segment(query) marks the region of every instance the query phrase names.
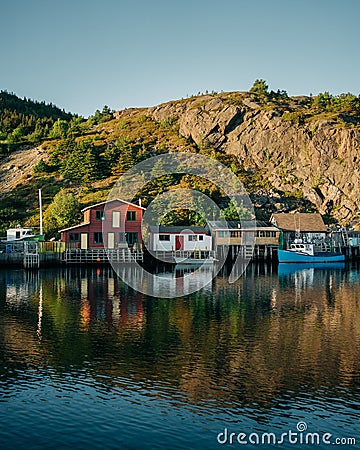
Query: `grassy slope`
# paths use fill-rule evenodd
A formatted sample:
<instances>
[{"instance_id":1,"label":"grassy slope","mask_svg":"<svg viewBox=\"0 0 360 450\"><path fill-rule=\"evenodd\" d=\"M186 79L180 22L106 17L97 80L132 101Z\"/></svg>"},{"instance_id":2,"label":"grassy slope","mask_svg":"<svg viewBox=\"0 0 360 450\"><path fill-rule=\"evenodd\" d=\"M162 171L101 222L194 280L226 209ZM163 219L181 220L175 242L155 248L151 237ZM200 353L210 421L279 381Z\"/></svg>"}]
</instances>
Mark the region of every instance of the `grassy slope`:
<instances>
[{"instance_id":1,"label":"grassy slope","mask_svg":"<svg viewBox=\"0 0 360 450\"><path fill-rule=\"evenodd\" d=\"M199 149L195 143L187 141L184 137L180 136L177 122L168 120L160 123L155 121L146 115L147 109L130 109L120 112L118 118L94 126L84 123L81 130L76 139L80 140L88 138L92 138L94 145L104 150L119 139L123 139L143 150L143 158L170 151L188 151L214 155L214 151L210 149ZM94 183L90 186L86 186L64 180L58 172L50 173L32 173L27 174L15 190L1 196L0 209L12 208L17 210L16 221L29 225L37 225L38 219L37 189L42 188L45 209L61 187L72 188L77 195L82 206L104 200L117 177L113 175ZM242 104L244 97L257 102L260 108L280 111L283 115L283 119L298 125L302 121L313 121L321 118L336 121L338 126L359 127L359 121L355 113L346 109L328 110L317 107L312 100L307 97L287 98L267 98L253 94L239 93L222 93L217 95L230 104ZM255 192L264 182L260 174L253 174L245 173L234 158L215 151L215 156L233 168L249 190ZM56 139L45 141L42 145L44 161L49 160L60 140ZM198 99L197 106L202 102L208 101L208 95ZM190 99L169 102L173 105L191 100Z\"/></svg>"}]
</instances>

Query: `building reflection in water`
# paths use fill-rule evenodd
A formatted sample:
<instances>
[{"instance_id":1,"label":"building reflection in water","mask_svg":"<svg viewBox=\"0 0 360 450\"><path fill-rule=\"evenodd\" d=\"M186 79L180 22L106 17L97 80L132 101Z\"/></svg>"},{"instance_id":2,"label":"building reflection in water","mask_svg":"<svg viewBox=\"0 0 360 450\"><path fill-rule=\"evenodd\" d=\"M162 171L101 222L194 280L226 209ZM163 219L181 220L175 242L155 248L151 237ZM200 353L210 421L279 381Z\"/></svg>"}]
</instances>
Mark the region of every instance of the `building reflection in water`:
<instances>
[{"instance_id":1,"label":"building reflection in water","mask_svg":"<svg viewBox=\"0 0 360 450\"><path fill-rule=\"evenodd\" d=\"M79 268L31 273L20 271L0 271L1 346L9 357L8 366L14 361L30 361L33 366L45 360L55 368L69 365L72 369L95 362L91 376L104 375L111 386L128 385L129 377L134 377L133 383L163 384L161 389L168 387L179 389L190 402L214 399L222 404L267 405L280 396L290 392L297 394L304 389L310 392L328 391L341 395L341 389L346 385L350 390L359 388L360 372L360 327L359 270L340 267L325 267L278 268L271 266L248 265L245 274L231 285L228 279L231 268L225 268L223 273L200 291L183 298L164 299L144 296L125 285L110 268L89 269ZM166 275L172 279L175 287L178 279L176 271ZM142 276L132 267L130 275L134 277Z\"/></svg>"},{"instance_id":2,"label":"building reflection in water","mask_svg":"<svg viewBox=\"0 0 360 450\"><path fill-rule=\"evenodd\" d=\"M144 321L143 306L143 299L141 293L132 292L132 296L121 292L120 287L122 283L115 273L108 267L102 267L94 271L86 271L79 280L79 289L81 300L81 323L83 327L89 328L92 321L97 321L102 320L109 324L125 327L141 327Z\"/></svg>"}]
</instances>

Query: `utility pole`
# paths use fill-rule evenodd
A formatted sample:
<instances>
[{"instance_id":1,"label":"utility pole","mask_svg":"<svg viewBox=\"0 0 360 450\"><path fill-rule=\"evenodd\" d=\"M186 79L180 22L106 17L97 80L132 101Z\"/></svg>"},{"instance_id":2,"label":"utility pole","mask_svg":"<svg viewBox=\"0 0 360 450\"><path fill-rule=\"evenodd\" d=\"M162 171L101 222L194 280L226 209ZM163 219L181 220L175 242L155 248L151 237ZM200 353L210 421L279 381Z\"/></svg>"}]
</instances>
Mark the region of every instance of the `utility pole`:
<instances>
[{"instance_id":1,"label":"utility pole","mask_svg":"<svg viewBox=\"0 0 360 450\"><path fill-rule=\"evenodd\" d=\"M39 198L40 214L40 234L42 237L43 233L43 225L42 208L42 198L41 189L39 189Z\"/></svg>"}]
</instances>

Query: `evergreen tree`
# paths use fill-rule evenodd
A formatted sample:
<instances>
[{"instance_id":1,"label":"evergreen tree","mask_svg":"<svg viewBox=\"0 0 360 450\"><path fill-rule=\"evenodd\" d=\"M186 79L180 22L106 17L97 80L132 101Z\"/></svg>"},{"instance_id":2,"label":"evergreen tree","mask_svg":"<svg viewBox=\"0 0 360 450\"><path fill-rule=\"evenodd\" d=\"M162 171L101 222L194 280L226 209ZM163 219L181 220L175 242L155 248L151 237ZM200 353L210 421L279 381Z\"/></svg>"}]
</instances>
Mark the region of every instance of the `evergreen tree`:
<instances>
[{"instance_id":1,"label":"evergreen tree","mask_svg":"<svg viewBox=\"0 0 360 450\"><path fill-rule=\"evenodd\" d=\"M63 177L72 181L76 181L81 182L83 175L83 155L81 151L77 148L67 156L63 160L61 165L60 172Z\"/></svg>"},{"instance_id":2,"label":"evergreen tree","mask_svg":"<svg viewBox=\"0 0 360 450\"><path fill-rule=\"evenodd\" d=\"M131 144L125 140L119 139L115 142L117 147L119 156L117 161L114 165L111 172L115 175L120 175L124 173L128 170L134 165L136 164L136 160L133 148Z\"/></svg>"},{"instance_id":3,"label":"evergreen tree","mask_svg":"<svg viewBox=\"0 0 360 450\"><path fill-rule=\"evenodd\" d=\"M85 185L89 185L100 178L100 169L98 159L94 147L90 146L85 151L82 155L83 162L82 167L82 181Z\"/></svg>"},{"instance_id":4,"label":"evergreen tree","mask_svg":"<svg viewBox=\"0 0 360 450\"><path fill-rule=\"evenodd\" d=\"M35 129L32 133L27 136L27 140L31 143L35 145L39 145L42 141L45 136L45 130L38 124L36 124Z\"/></svg>"},{"instance_id":5,"label":"evergreen tree","mask_svg":"<svg viewBox=\"0 0 360 450\"><path fill-rule=\"evenodd\" d=\"M51 131L50 136L54 138L66 138L69 127L69 125L67 121L58 119L54 124Z\"/></svg>"},{"instance_id":6,"label":"evergreen tree","mask_svg":"<svg viewBox=\"0 0 360 450\"><path fill-rule=\"evenodd\" d=\"M158 160L154 165L152 171L151 170L151 175L157 179L153 180L152 185L157 187L158 191L160 192L164 191L164 189L174 185L175 180L172 174L167 174L166 168L161 160Z\"/></svg>"},{"instance_id":7,"label":"evergreen tree","mask_svg":"<svg viewBox=\"0 0 360 450\"><path fill-rule=\"evenodd\" d=\"M325 110L329 108L331 104L332 100L332 96L329 92L325 92L323 93L319 93L317 97L315 98L314 102L314 106L320 110Z\"/></svg>"},{"instance_id":8,"label":"evergreen tree","mask_svg":"<svg viewBox=\"0 0 360 450\"><path fill-rule=\"evenodd\" d=\"M268 86L265 80L261 79L256 79L253 85L250 90L250 92L266 95L268 94Z\"/></svg>"},{"instance_id":9,"label":"evergreen tree","mask_svg":"<svg viewBox=\"0 0 360 450\"><path fill-rule=\"evenodd\" d=\"M66 123L72 118L72 115L61 110L54 105L36 102L26 98L20 99L15 95L2 90L0 93L0 133L5 133L7 138L9 152L20 144L26 142L37 145L41 142L41 140L49 135L48 131L58 119ZM60 130L56 130L56 124L54 132L55 137L63 137L66 125L62 124Z\"/></svg>"},{"instance_id":10,"label":"evergreen tree","mask_svg":"<svg viewBox=\"0 0 360 450\"><path fill-rule=\"evenodd\" d=\"M81 133L82 129L82 125L84 121L85 120L81 117L74 117L69 124L69 128L68 133L74 134L76 135Z\"/></svg>"},{"instance_id":11,"label":"evergreen tree","mask_svg":"<svg viewBox=\"0 0 360 450\"><path fill-rule=\"evenodd\" d=\"M75 142L73 138L68 141L71 147L65 147L66 154L63 156L61 164L60 172L63 177L70 180L80 182L89 185L103 177L106 173L101 167L100 157L98 151L90 138L83 140L79 142Z\"/></svg>"}]
</instances>

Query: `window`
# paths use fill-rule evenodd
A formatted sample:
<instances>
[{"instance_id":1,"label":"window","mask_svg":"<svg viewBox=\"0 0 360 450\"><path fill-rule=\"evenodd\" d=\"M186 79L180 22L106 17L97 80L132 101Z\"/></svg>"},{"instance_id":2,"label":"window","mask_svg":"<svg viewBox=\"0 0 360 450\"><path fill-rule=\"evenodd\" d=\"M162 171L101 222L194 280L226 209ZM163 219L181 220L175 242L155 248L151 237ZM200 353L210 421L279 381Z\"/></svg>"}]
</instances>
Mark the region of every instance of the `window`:
<instances>
[{"instance_id":1,"label":"window","mask_svg":"<svg viewBox=\"0 0 360 450\"><path fill-rule=\"evenodd\" d=\"M120 232L119 235L119 241L117 242L121 243L125 243L126 241L126 237L124 232Z\"/></svg>"},{"instance_id":2,"label":"window","mask_svg":"<svg viewBox=\"0 0 360 450\"><path fill-rule=\"evenodd\" d=\"M188 241L197 241L197 235L190 235L192 234L188 235Z\"/></svg>"},{"instance_id":3,"label":"window","mask_svg":"<svg viewBox=\"0 0 360 450\"><path fill-rule=\"evenodd\" d=\"M127 214L127 220L130 221L135 221L136 219L136 211L128 211Z\"/></svg>"},{"instance_id":4,"label":"window","mask_svg":"<svg viewBox=\"0 0 360 450\"><path fill-rule=\"evenodd\" d=\"M128 244L131 245L132 245L138 242L138 233L136 232L129 232L127 233L126 234L126 239Z\"/></svg>"},{"instance_id":5,"label":"window","mask_svg":"<svg viewBox=\"0 0 360 450\"><path fill-rule=\"evenodd\" d=\"M160 234L159 237L159 241L170 241L170 235L164 234Z\"/></svg>"},{"instance_id":6,"label":"window","mask_svg":"<svg viewBox=\"0 0 360 450\"><path fill-rule=\"evenodd\" d=\"M94 232L94 244L103 244L103 233L101 232Z\"/></svg>"},{"instance_id":7,"label":"window","mask_svg":"<svg viewBox=\"0 0 360 450\"><path fill-rule=\"evenodd\" d=\"M96 213L96 220L100 220L104 221L105 219L105 211L101 210L97 210Z\"/></svg>"},{"instance_id":8,"label":"window","mask_svg":"<svg viewBox=\"0 0 360 450\"><path fill-rule=\"evenodd\" d=\"M79 233L70 233L70 242L79 242L80 240L80 238Z\"/></svg>"},{"instance_id":9,"label":"window","mask_svg":"<svg viewBox=\"0 0 360 450\"><path fill-rule=\"evenodd\" d=\"M20 231L16 231L16 237L15 235L16 239L20 239L21 236Z\"/></svg>"},{"instance_id":10,"label":"window","mask_svg":"<svg viewBox=\"0 0 360 450\"><path fill-rule=\"evenodd\" d=\"M120 226L120 211L112 211L112 227L115 228L119 228Z\"/></svg>"},{"instance_id":11,"label":"window","mask_svg":"<svg viewBox=\"0 0 360 450\"><path fill-rule=\"evenodd\" d=\"M236 238L241 237L241 231L230 231L230 237L232 238Z\"/></svg>"},{"instance_id":12,"label":"window","mask_svg":"<svg viewBox=\"0 0 360 450\"><path fill-rule=\"evenodd\" d=\"M204 236L203 235L199 235L198 239L199 237L199 241L203 241L204 240Z\"/></svg>"}]
</instances>

